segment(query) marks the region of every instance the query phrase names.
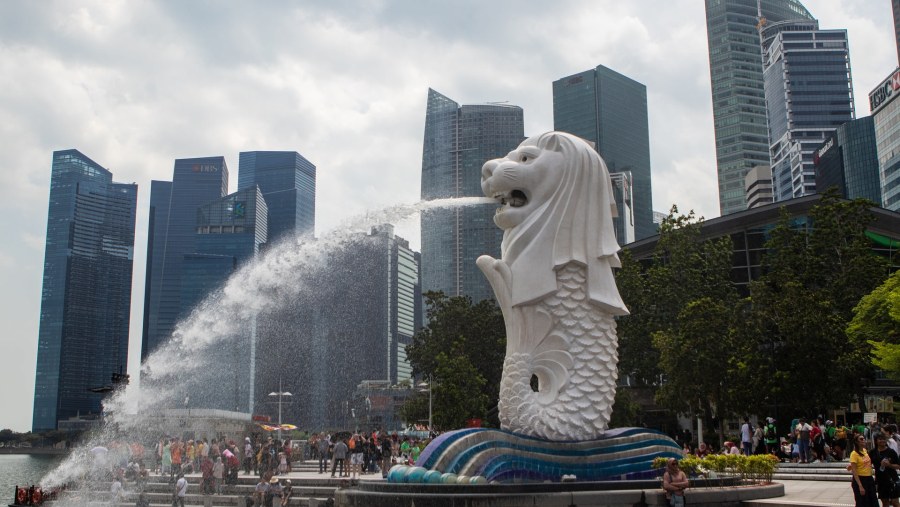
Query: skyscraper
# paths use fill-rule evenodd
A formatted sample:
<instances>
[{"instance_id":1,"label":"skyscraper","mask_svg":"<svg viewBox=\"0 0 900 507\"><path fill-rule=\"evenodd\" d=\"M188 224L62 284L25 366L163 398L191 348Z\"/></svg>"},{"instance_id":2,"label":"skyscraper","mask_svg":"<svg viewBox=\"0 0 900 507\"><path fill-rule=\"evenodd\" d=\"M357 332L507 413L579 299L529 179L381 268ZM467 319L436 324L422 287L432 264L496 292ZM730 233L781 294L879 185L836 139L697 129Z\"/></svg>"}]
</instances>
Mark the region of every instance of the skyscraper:
<instances>
[{"instance_id":1,"label":"skyscraper","mask_svg":"<svg viewBox=\"0 0 900 507\"><path fill-rule=\"evenodd\" d=\"M196 211L195 251L184 256L181 281L180 303L186 311L192 309L225 284L235 271L257 256L267 237L267 206L258 187L254 185L201 206ZM198 372L183 380L195 406L247 413L251 412L255 401L255 392L253 383L256 340L256 319L234 319L229 334L204 353L207 364L230 365L216 370L212 377L205 372Z\"/></svg>"},{"instance_id":2,"label":"skyscraper","mask_svg":"<svg viewBox=\"0 0 900 507\"><path fill-rule=\"evenodd\" d=\"M900 211L900 100L896 100L900 93L900 68L896 68L869 94L870 109L872 113L874 124L879 171L879 178L881 189L881 206L892 211Z\"/></svg>"},{"instance_id":3,"label":"skyscraper","mask_svg":"<svg viewBox=\"0 0 900 507\"><path fill-rule=\"evenodd\" d=\"M613 194L617 209L618 216L614 219L614 223L616 238L620 245L624 245L635 241L635 223L633 209L632 176L630 171L610 173L610 177L612 182Z\"/></svg>"},{"instance_id":4,"label":"skyscraper","mask_svg":"<svg viewBox=\"0 0 900 507\"><path fill-rule=\"evenodd\" d=\"M181 280L185 255L196 253L196 241L197 213L200 206L221 198L227 193L228 170L223 156L175 160L173 182L152 181L151 186L151 202L145 294L145 314L141 356L145 358L171 335L178 320L186 312L191 310L181 304Z\"/></svg>"},{"instance_id":5,"label":"skyscraper","mask_svg":"<svg viewBox=\"0 0 900 507\"><path fill-rule=\"evenodd\" d=\"M769 130L773 193L776 202L815 193L816 187L814 158L815 152L826 138L830 137L836 128L854 118L854 110L847 34L846 30L820 30L816 20L790 20L773 23L763 22L761 32L762 49L764 53L763 70Z\"/></svg>"},{"instance_id":6,"label":"skyscraper","mask_svg":"<svg viewBox=\"0 0 900 507\"><path fill-rule=\"evenodd\" d=\"M312 235L315 223L316 167L297 152L283 151L253 151L239 153L238 191L258 185L268 207L269 219L268 242L276 242L285 235Z\"/></svg>"},{"instance_id":7,"label":"skyscraper","mask_svg":"<svg viewBox=\"0 0 900 507\"><path fill-rule=\"evenodd\" d=\"M634 225L634 235L637 240L656 234L652 213L652 195L646 86L602 65L592 69L553 81L553 96L554 130L565 131L592 142L606 163L610 173L631 172L632 206ZM614 219L616 230L623 230L621 212L619 217Z\"/></svg>"},{"instance_id":8,"label":"skyscraper","mask_svg":"<svg viewBox=\"0 0 900 507\"><path fill-rule=\"evenodd\" d=\"M830 137L815 150L814 159L816 174L816 188L820 194L833 186L838 188L840 197L847 199L866 198L878 205L882 206L874 120L872 115L845 123L838 127Z\"/></svg>"},{"instance_id":9,"label":"skyscraper","mask_svg":"<svg viewBox=\"0 0 900 507\"><path fill-rule=\"evenodd\" d=\"M290 405L284 407L284 421L301 421L307 427L371 427L377 422L367 418L362 408L355 412L357 419L353 420L353 403L356 386L364 381L383 381L391 385L411 378L411 369L404 350L421 325L423 308L420 281L420 256L410 249L407 241L394 235L392 226L384 225L348 238L340 247L322 246L329 249L327 265L305 271L298 290L287 293L283 306L261 314L258 319L260 340L257 349L256 390L261 393L283 390L295 393ZM272 400L257 395L255 413L273 413Z\"/></svg>"},{"instance_id":10,"label":"skyscraper","mask_svg":"<svg viewBox=\"0 0 900 507\"><path fill-rule=\"evenodd\" d=\"M524 139L523 111L520 107L502 104L461 105L430 88L428 92L423 150L421 196L423 200L478 196L484 196L481 187L481 168L487 160L504 156ZM487 281L475 264L475 260L484 253L499 258L503 232L492 221L498 204L488 204L435 210L423 214L421 219L422 285L424 291L442 291L449 296L470 296L474 302L495 297Z\"/></svg>"},{"instance_id":11,"label":"skyscraper","mask_svg":"<svg viewBox=\"0 0 900 507\"><path fill-rule=\"evenodd\" d=\"M744 177L753 166L770 165L766 111L758 19L757 0L705 0L715 135L720 209L722 216L742 210L746 207ZM760 0L761 14L770 23L791 19L813 20L812 16L798 0Z\"/></svg>"},{"instance_id":12,"label":"skyscraper","mask_svg":"<svg viewBox=\"0 0 900 507\"><path fill-rule=\"evenodd\" d=\"M112 183L112 173L75 149L53 152L40 319L33 419L33 431L56 429L59 421L75 415L100 414L102 394L90 391L110 385L112 374L126 374L130 310L137 185Z\"/></svg>"}]
</instances>

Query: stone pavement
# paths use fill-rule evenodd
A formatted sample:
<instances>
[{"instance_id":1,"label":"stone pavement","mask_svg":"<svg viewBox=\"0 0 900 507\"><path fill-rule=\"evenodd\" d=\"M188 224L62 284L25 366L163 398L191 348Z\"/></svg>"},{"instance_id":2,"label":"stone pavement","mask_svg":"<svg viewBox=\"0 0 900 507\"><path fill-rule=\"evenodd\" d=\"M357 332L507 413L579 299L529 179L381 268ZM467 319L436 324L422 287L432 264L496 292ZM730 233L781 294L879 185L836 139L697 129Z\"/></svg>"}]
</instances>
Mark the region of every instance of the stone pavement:
<instances>
[{"instance_id":1,"label":"stone pavement","mask_svg":"<svg viewBox=\"0 0 900 507\"><path fill-rule=\"evenodd\" d=\"M779 480L775 481L785 485L785 497L751 501L744 504L750 507L803 506L821 506L825 507L838 506L854 506L855 504L849 478L846 482L832 481L794 480Z\"/></svg>"},{"instance_id":2,"label":"stone pavement","mask_svg":"<svg viewBox=\"0 0 900 507\"><path fill-rule=\"evenodd\" d=\"M845 481L827 480L823 481L811 480L776 480L775 482L785 485L785 496L776 498L750 501L743 503L749 507L815 506L832 507L855 505L850 483L850 477ZM288 474L284 474L280 477L293 479L296 486L308 481L317 481L334 487L347 486L351 482L345 478L339 478L331 479L330 473L318 474L312 466L307 465ZM380 473L361 476L360 481L382 481ZM245 477L242 471L240 478Z\"/></svg>"}]
</instances>

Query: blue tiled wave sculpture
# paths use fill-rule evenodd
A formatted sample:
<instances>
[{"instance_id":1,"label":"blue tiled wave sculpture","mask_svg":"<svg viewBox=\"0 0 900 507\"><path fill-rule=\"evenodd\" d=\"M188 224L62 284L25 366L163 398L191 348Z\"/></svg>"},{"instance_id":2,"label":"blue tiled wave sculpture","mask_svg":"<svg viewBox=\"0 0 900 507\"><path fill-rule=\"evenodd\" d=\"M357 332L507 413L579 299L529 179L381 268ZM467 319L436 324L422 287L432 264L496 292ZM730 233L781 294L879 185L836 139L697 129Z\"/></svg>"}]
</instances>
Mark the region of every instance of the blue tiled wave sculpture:
<instances>
[{"instance_id":1,"label":"blue tiled wave sculpture","mask_svg":"<svg viewBox=\"0 0 900 507\"><path fill-rule=\"evenodd\" d=\"M654 478L658 473L650 467L656 457L682 457L681 448L670 438L656 431L639 428L621 428L606 431L600 439L585 441L550 441L494 429L473 428L444 433L433 440L421 454L415 467L394 467L388 477L389 482L476 483L497 482L501 483L559 481L566 475L575 476L576 481L587 481Z\"/></svg>"}]
</instances>

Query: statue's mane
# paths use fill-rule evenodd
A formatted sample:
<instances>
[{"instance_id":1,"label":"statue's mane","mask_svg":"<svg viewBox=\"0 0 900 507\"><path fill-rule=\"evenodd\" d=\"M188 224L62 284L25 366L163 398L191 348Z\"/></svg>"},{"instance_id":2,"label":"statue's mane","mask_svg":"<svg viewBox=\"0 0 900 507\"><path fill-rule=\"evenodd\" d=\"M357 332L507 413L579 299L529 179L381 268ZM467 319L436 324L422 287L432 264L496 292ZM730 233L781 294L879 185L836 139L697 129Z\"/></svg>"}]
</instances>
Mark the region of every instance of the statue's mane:
<instances>
[{"instance_id":1,"label":"statue's mane","mask_svg":"<svg viewBox=\"0 0 900 507\"><path fill-rule=\"evenodd\" d=\"M544 150L562 152L565 166L550 169L563 172L550 199L543 203L519 225L505 231L501 248L502 258L511 269L513 287L511 292L513 305L533 303L557 291L556 270L571 262L576 262L586 267L588 287L587 291L591 301L615 315L628 314L613 280L612 268L621 266L617 254L620 248L615 237L612 219L616 214L616 206L608 170L598 153L585 141L575 136L560 132L550 132L524 140L521 146L534 146ZM528 259L527 264L518 260Z\"/></svg>"}]
</instances>

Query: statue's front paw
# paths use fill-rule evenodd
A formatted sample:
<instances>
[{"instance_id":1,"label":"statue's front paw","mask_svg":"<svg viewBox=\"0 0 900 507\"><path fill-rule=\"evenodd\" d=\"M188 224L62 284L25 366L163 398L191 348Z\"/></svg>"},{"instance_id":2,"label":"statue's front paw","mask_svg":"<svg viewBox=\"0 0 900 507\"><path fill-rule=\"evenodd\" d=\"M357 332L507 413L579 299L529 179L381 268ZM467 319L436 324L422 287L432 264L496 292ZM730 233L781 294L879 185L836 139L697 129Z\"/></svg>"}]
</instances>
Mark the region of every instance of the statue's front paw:
<instances>
[{"instance_id":1,"label":"statue's front paw","mask_svg":"<svg viewBox=\"0 0 900 507\"><path fill-rule=\"evenodd\" d=\"M488 271L494 269L494 266L498 261L494 258L488 255L482 255L476 259L476 265L487 275Z\"/></svg>"}]
</instances>

